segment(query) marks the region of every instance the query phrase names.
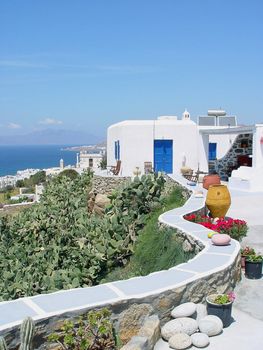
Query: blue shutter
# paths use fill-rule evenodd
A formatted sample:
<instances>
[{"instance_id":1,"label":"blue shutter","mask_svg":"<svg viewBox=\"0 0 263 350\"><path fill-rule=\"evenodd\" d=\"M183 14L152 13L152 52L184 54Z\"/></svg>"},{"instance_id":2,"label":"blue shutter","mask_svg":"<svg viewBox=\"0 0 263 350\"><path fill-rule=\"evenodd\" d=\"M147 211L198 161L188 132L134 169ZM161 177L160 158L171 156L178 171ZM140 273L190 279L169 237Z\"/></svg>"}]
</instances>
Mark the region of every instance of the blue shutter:
<instances>
[{"instance_id":1,"label":"blue shutter","mask_svg":"<svg viewBox=\"0 0 263 350\"><path fill-rule=\"evenodd\" d=\"M217 143L209 143L209 160L215 160L217 156L216 152L217 148Z\"/></svg>"}]
</instances>

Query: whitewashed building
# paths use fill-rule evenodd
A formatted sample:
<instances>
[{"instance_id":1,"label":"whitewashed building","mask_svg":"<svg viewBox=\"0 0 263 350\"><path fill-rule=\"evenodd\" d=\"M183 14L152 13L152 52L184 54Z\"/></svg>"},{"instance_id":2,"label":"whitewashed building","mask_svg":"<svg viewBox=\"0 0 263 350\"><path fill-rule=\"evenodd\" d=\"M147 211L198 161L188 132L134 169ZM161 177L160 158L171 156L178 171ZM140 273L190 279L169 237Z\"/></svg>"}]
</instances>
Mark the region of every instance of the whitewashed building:
<instances>
[{"instance_id":1,"label":"whitewashed building","mask_svg":"<svg viewBox=\"0 0 263 350\"><path fill-rule=\"evenodd\" d=\"M81 151L80 154L77 154L77 167L79 168L86 169L88 168L95 171L96 170L101 167L100 166L101 162L103 158L103 154L101 153L90 153L86 151Z\"/></svg>"},{"instance_id":2,"label":"whitewashed building","mask_svg":"<svg viewBox=\"0 0 263 350\"><path fill-rule=\"evenodd\" d=\"M177 173L184 166L189 167L195 171L199 170L205 172L215 170L221 175L223 179L227 179L232 175L230 182L235 187L241 186L249 190L263 188L263 183L259 185L259 178L263 176L263 125L245 126L238 126L236 116L228 116L223 110L209 110L207 116L199 116L197 123L191 120L189 112L185 111L180 119L174 116L163 116L153 120L128 120L112 125L108 128L107 141L107 166L116 165L117 161L121 160L121 168L120 175L125 176L131 176L136 169L144 174L145 164L151 163L154 171L163 171L167 173ZM251 183L252 178L258 180Z\"/></svg>"},{"instance_id":3,"label":"whitewashed building","mask_svg":"<svg viewBox=\"0 0 263 350\"><path fill-rule=\"evenodd\" d=\"M202 125L200 126L190 119L190 115L186 110L180 120L174 116L163 116L156 119L158 120L128 120L113 125L108 128L107 147L107 161L108 165L114 165L117 160L121 160L121 171L122 175L130 175L137 166L143 171L145 162L151 162L155 171L163 171L167 173L179 172L182 166L187 166L196 170L208 171L209 143L218 143L217 151L220 157L225 154L235 138L235 136L225 138L220 135L214 136L210 142L208 137L200 135L200 129L220 128L226 128L226 126L206 125L202 117Z\"/></svg>"}]
</instances>

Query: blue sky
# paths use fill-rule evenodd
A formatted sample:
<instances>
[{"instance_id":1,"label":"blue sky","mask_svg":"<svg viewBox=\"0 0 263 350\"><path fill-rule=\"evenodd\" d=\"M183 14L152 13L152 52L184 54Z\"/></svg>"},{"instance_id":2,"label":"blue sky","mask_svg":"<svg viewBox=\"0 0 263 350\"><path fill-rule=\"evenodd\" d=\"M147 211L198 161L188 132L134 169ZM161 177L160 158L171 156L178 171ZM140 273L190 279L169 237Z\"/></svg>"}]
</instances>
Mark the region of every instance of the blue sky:
<instances>
[{"instance_id":1,"label":"blue sky","mask_svg":"<svg viewBox=\"0 0 263 350\"><path fill-rule=\"evenodd\" d=\"M207 109L221 107L238 116L239 123L249 124L263 121L263 0L257 0L73 0L1 0L0 8L0 134L23 133L47 127L83 130L99 136L104 136L109 125L124 119L149 119L168 114L180 115L186 106L193 117L206 113Z\"/></svg>"}]
</instances>

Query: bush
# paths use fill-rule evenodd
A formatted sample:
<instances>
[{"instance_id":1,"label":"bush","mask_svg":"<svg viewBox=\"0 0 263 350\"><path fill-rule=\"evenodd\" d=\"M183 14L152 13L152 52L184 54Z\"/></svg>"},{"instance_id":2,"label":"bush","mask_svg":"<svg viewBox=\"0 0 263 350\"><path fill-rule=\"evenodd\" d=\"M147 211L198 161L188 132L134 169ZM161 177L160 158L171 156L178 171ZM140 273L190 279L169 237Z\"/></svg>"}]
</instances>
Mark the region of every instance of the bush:
<instances>
[{"instance_id":1,"label":"bush","mask_svg":"<svg viewBox=\"0 0 263 350\"><path fill-rule=\"evenodd\" d=\"M62 171L62 173L61 171L59 175L60 177L65 176L71 179L71 180L75 180L79 175L79 174L76 170L72 169L66 169Z\"/></svg>"},{"instance_id":2,"label":"bush","mask_svg":"<svg viewBox=\"0 0 263 350\"><path fill-rule=\"evenodd\" d=\"M90 350L112 350L117 349L117 342L112 323L110 319L110 313L108 309L104 308L104 309L89 312L86 318L80 316L77 322L69 320L65 320L62 327L58 332L51 334L48 338L49 342L57 343L59 348L62 350L77 350L81 349Z\"/></svg>"},{"instance_id":3,"label":"bush","mask_svg":"<svg viewBox=\"0 0 263 350\"><path fill-rule=\"evenodd\" d=\"M166 197L162 207L157 210L147 218L146 225L138 234L138 239L134 246L134 253L130 258L126 266L121 266L116 268L101 280L101 283L125 279L137 276L146 275L152 272L168 269L171 267L186 261L193 257L194 253L185 253L182 248L182 242L179 242L176 236L176 230L162 226L160 227L158 223L158 219L161 213L174 208L180 206L184 203L184 199L182 195L182 191L178 188L175 188L168 197Z\"/></svg>"},{"instance_id":4,"label":"bush","mask_svg":"<svg viewBox=\"0 0 263 350\"><path fill-rule=\"evenodd\" d=\"M14 217L0 220L0 270L2 274L0 281L0 299L4 300L54 291L62 289L88 286L96 283L100 276L125 260L133 251L133 246L139 231L144 225L147 215L160 201L160 197L164 184L164 178L155 176L146 176L129 183L123 188L113 194L111 198L111 205L103 218L93 215L89 215L87 211L87 195L91 187L92 175L88 170L87 172L73 180L65 176L57 176L47 183L39 204L35 204L30 210L26 210Z\"/></svg>"}]
</instances>

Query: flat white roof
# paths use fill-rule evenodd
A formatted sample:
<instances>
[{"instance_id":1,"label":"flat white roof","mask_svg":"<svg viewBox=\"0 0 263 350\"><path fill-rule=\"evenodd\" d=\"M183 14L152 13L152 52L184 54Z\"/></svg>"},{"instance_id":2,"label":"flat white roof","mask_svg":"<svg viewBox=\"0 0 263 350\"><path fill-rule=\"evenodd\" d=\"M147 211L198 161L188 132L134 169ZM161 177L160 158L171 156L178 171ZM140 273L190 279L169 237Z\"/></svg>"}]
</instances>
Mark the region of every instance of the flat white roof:
<instances>
[{"instance_id":1,"label":"flat white roof","mask_svg":"<svg viewBox=\"0 0 263 350\"><path fill-rule=\"evenodd\" d=\"M155 120L125 120L121 122L112 125L108 128L112 128L118 126L144 126L151 125L149 126L156 125L195 125L197 124L193 121L191 120L187 120L167 119L157 119Z\"/></svg>"}]
</instances>

